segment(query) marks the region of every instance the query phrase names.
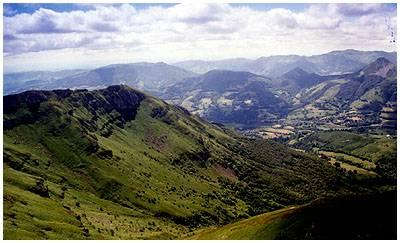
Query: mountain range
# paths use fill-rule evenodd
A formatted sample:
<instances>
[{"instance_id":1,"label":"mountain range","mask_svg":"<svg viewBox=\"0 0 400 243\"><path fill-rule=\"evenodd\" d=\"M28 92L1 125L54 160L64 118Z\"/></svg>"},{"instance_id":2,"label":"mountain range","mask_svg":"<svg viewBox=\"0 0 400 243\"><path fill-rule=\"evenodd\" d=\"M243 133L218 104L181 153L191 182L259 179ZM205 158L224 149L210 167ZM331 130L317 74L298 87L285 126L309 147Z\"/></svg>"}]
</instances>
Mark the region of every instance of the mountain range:
<instances>
[{"instance_id":1,"label":"mountain range","mask_svg":"<svg viewBox=\"0 0 400 243\"><path fill-rule=\"evenodd\" d=\"M347 123L356 122L362 120L365 122L380 123L379 116L385 106L391 107L396 109L397 83L397 66L385 58L379 58L360 70L354 73L343 75L327 76L321 79L318 84L302 90L293 96L292 103L294 110L289 113L288 118L294 120L315 118L331 120L342 119L347 120Z\"/></svg>"},{"instance_id":2,"label":"mountain range","mask_svg":"<svg viewBox=\"0 0 400 243\"><path fill-rule=\"evenodd\" d=\"M396 52L368 51L360 51L349 49L348 50L338 51L333 51L325 54L310 56L288 55L282 55L265 57L261 57L253 60L244 58L230 59L215 61L185 61L172 64L197 73L204 73L214 69L226 69L234 71L246 71L265 76L276 78L296 68L300 68L307 72L322 75L331 75L355 72L380 57L384 57L393 63L396 63Z\"/></svg>"},{"instance_id":3,"label":"mountain range","mask_svg":"<svg viewBox=\"0 0 400 243\"><path fill-rule=\"evenodd\" d=\"M63 75L57 79L53 78L50 80L39 77L34 73L5 74L5 94L16 93L26 90L35 89L44 89L48 90L64 88L75 89L80 89L84 88L93 89L105 88L111 85L120 84L125 84L152 93L157 94L165 88L178 82L182 79L196 75L197 74L163 63L144 63L123 64L114 64L90 70L86 70L78 72L70 71L65 71L71 75ZM24 82L15 82L14 76L25 76ZM50 72L41 72L48 75Z\"/></svg>"},{"instance_id":4,"label":"mountain range","mask_svg":"<svg viewBox=\"0 0 400 243\"><path fill-rule=\"evenodd\" d=\"M30 91L4 97L4 235L6 239L164 239L184 237L193 230L210 225L224 224L294 204L303 204L321 197L375 191L359 183L353 184L353 174L336 168L317 156L300 152L267 140L252 140L207 122L180 107L174 106L126 86L111 86L105 89L92 91L79 90Z\"/></svg>"},{"instance_id":5,"label":"mountain range","mask_svg":"<svg viewBox=\"0 0 400 243\"><path fill-rule=\"evenodd\" d=\"M275 56L257 59L250 65L248 59L233 59L211 62L190 62L190 69L195 71L197 63L201 63L210 68L226 67L230 69L214 69L203 74L197 74L182 68L163 63L114 64L90 70L70 70L55 72L31 72L4 75L4 94L15 93L31 89L41 89L50 90L63 88L76 89L97 89L119 84L125 84L164 99L173 104L183 106L191 112L211 121L246 128L273 124L285 119L288 125L307 123L311 120L323 118L333 127L343 127L378 124L390 128L395 128L396 96L396 64L395 53L379 52L366 52L351 50L336 51L321 55L308 57L296 56ZM233 71L247 65L252 71ZM277 77L267 77L271 70L276 73Z\"/></svg>"},{"instance_id":6,"label":"mountain range","mask_svg":"<svg viewBox=\"0 0 400 243\"><path fill-rule=\"evenodd\" d=\"M199 66L193 61L191 71L164 63L115 64L90 70L68 70L56 72L29 72L4 75L4 92L3 139L3 213L4 239L391 239L396 238L396 184L396 138L392 138L396 131L397 117L397 65L392 53L345 50L312 57L284 56L257 59L260 66L247 59L234 59L216 62L218 67L198 75ZM262 139L272 131L287 135L280 140ZM253 70L239 70L246 65Z\"/></svg>"},{"instance_id":7,"label":"mountain range","mask_svg":"<svg viewBox=\"0 0 400 243\"><path fill-rule=\"evenodd\" d=\"M47 85L52 84L56 80L64 78L70 76L85 72L87 70L63 70L61 71L54 71L56 72L48 71L38 71L15 73L5 74L3 75L4 85L4 94L19 93L27 90L38 89L46 89Z\"/></svg>"},{"instance_id":8,"label":"mountain range","mask_svg":"<svg viewBox=\"0 0 400 243\"><path fill-rule=\"evenodd\" d=\"M344 50L346 51L335 51L328 53L309 57L296 55L261 57L254 60L242 58L230 59L215 61L188 61L176 63L170 65L162 62L156 63L148 63L114 64L90 70L68 70L56 72L48 72L44 71L36 72L10 73L4 75L4 94L9 94L36 89L47 89L68 88L72 89L83 88L93 89L100 88L104 88L110 85L125 84L153 94L159 96L165 92L165 89L179 82L183 79L196 76L215 69L220 70L240 71L249 72L275 79L279 79L284 74L299 68L308 73L315 75L329 75L349 73L358 71L362 68L380 57L384 57L396 65L396 52Z\"/></svg>"},{"instance_id":9,"label":"mountain range","mask_svg":"<svg viewBox=\"0 0 400 243\"><path fill-rule=\"evenodd\" d=\"M175 104L181 105L190 111L203 117L210 121L243 127L268 125L276 123L280 120L286 119L285 123L292 125L303 121L307 123L316 122L312 119L324 119L324 124L339 123L344 126L355 125L359 123L376 124L382 122L379 117L381 113L393 114L396 109L396 90L397 78L396 65L383 57L381 57L356 72L347 74L322 76L314 73L309 73L298 67L284 74L278 78L273 79L247 72L220 70L210 71L202 75L187 79L167 89L161 97ZM395 124L391 123L393 129Z\"/></svg>"}]
</instances>

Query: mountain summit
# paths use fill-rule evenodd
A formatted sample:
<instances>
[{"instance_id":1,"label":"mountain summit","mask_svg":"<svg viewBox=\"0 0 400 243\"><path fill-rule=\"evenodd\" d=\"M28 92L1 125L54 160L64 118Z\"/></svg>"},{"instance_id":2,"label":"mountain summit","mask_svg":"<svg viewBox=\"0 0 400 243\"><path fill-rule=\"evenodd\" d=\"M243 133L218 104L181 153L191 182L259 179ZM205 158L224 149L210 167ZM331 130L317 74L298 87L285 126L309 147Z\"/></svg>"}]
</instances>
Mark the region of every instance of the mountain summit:
<instances>
[{"instance_id":1,"label":"mountain summit","mask_svg":"<svg viewBox=\"0 0 400 243\"><path fill-rule=\"evenodd\" d=\"M396 77L396 66L391 62L387 59L383 57L381 57L364 68L363 67L362 72L366 75L375 75L380 76L384 78L390 77L392 78Z\"/></svg>"},{"instance_id":2,"label":"mountain summit","mask_svg":"<svg viewBox=\"0 0 400 243\"><path fill-rule=\"evenodd\" d=\"M282 80L281 85L284 86L290 86L294 89L296 90L304 88L310 87L316 84L323 79L322 78L321 76L313 73L309 73L300 68L297 67L282 75L280 79Z\"/></svg>"}]
</instances>

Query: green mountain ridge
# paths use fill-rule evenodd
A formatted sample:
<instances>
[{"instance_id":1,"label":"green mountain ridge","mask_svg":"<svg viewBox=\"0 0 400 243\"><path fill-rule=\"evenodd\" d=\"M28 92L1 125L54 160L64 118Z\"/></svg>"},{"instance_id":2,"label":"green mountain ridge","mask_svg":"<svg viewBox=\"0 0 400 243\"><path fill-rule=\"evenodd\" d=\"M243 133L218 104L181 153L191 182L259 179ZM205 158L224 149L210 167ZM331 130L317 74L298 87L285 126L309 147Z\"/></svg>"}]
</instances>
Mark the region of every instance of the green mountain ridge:
<instances>
[{"instance_id":1,"label":"green mountain ridge","mask_svg":"<svg viewBox=\"0 0 400 243\"><path fill-rule=\"evenodd\" d=\"M4 97L4 239L175 239L190 234L191 230L210 225L222 225L233 221L295 204L303 204L320 197L369 192L373 190L365 187L350 174L337 169L318 157L293 150L283 145L264 140L255 140L242 137L231 131L206 122L181 107L171 105L125 86L111 86L105 89L92 91L81 90L30 91Z\"/></svg>"}]
</instances>

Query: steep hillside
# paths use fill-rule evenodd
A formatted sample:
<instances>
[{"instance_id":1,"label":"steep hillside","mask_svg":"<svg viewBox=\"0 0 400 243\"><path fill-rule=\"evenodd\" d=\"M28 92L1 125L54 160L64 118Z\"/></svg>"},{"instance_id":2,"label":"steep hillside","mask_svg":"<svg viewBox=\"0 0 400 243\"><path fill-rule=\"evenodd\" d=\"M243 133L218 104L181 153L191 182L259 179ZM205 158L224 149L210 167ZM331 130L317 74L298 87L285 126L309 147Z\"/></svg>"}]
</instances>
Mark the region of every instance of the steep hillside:
<instances>
[{"instance_id":1,"label":"steep hillside","mask_svg":"<svg viewBox=\"0 0 400 243\"><path fill-rule=\"evenodd\" d=\"M197 77L185 79L180 83L168 89L162 97L184 107L190 111L203 117L210 121L221 123L233 124L241 126L256 126L260 124L268 123L279 118L284 115L289 105L282 99L273 93L271 80L265 77L247 72L238 72L222 70L212 70L203 75Z\"/></svg>"},{"instance_id":2,"label":"steep hillside","mask_svg":"<svg viewBox=\"0 0 400 243\"><path fill-rule=\"evenodd\" d=\"M361 197L349 197L327 201L319 200L304 206L295 206L257 216L221 227L215 227L200 231L189 237L189 239L205 240L221 240L225 239L234 240L272 240L276 239L295 240L327 240L386 239L396 239L396 192L392 191L386 193Z\"/></svg>"},{"instance_id":3,"label":"steep hillside","mask_svg":"<svg viewBox=\"0 0 400 243\"><path fill-rule=\"evenodd\" d=\"M105 89L93 91L81 90L30 91L4 97L4 239L164 239L177 238L195 228L211 225L222 225L233 221L295 204L303 204L320 197L366 191L352 181L352 175L337 169L317 157L292 150L282 145L262 140L250 140L206 122L179 107L170 105L125 86L112 86Z\"/></svg>"}]
</instances>

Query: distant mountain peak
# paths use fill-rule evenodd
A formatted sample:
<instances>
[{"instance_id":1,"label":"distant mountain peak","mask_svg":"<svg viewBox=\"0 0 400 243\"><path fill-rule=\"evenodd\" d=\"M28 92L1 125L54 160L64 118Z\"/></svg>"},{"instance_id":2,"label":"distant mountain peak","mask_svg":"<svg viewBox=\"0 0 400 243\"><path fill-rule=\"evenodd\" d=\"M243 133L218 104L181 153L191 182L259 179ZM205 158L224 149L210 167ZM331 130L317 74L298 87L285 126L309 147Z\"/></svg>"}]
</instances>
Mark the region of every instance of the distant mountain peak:
<instances>
[{"instance_id":1,"label":"distant mountain peak","mask_svg":"<svg viewBox=\"0 0 400 243\"><path fill-rule=\"evenodd\" d=\"M293 69L284 74L283 76L292 75L307 75L311 74L305 71L299 67L297 67Z\"/></svg>"},{"instance_id":2,"label":"distant mountain peak","mask_svg":"<svg viewBox=\"0 0 400 243\"><path fill-rule=\"evenodd\" d=\"M121 84L117 85L113 85L109 86L104 90L113 91L135 91L135 90L127 85Z\"/></svg>"},{"instance_id":3,"label":"distant mountain peak","mask_svg":"<svg viewBox=\"0 0 400 243\"><path fill-rule=\"evenodd\" d=\"M281 83L283 86L287 86L287 85L296 87L297 88L305 88L314 85L320 81L321 81L321 76L318 75L314 73L310 73L305 71L301 68L299 67L295 67L297 68L292 69L281 76L281 79L284 81Z\"/></svg>"},{"instance_id":4,"label":"distant mountain peak","mask_svg":"<svg viewBox=\"0 0 400 243\"><path fill-rule=\"evenodd\" d=\"M387 59L384 57L378 57L380 58L376 59L375 63L382 65L391 64L393 63L391 62Z\"/></svg>"},{"instance_id":5,"label":"distant mountain peak","mask_svg":"<svg viewBox=\"0 0 400 243\"><path fill-rule=\"evenodd\" d=\"M315 79L320 77L320 76L314 73L310 73L305 71L301 68L299 67L297 67L287 72L281 76L284 79L293 79L297 80L302 79Z\"/></svg>"},{"instance_id":6,"label":"distant mountain peak","mask_svg":"<svg viewBox=\"0 0 400 243\"><path fill-rule=\"evenodd\" d=\"M348 53L354 53L352 54L356 53L360 53L361 51L353 49L347 49L343 50L337 50L329 52L328 54L341 54L346 53L350 54Z\"/></svg>"},{"instance_id":7,"label":"distant mountain peak","mask_svg":"<svg viewBox=\"0 0 400 243\"><path fill-rule=\"evenodd\" d=\"M365 75L375 75L380 76L386 78L384 77L392 76L393 74L393 69L395 69L395 65L387 59L383 57L380 57L371 63L361 70Z\"/></svg>"},{"instance_id":8,"label":"distant mountain peak","mask_svg":"<svg viewBox=\"0 0 400 243\"><path fill-rule=\"evenodd\" d=\"M235 71L224 69L215 69L211 70L204 74L205 75L222 74L229 74L242 73L251 74L250 72L242 71Z\"/></svg>"}]
</instances>

